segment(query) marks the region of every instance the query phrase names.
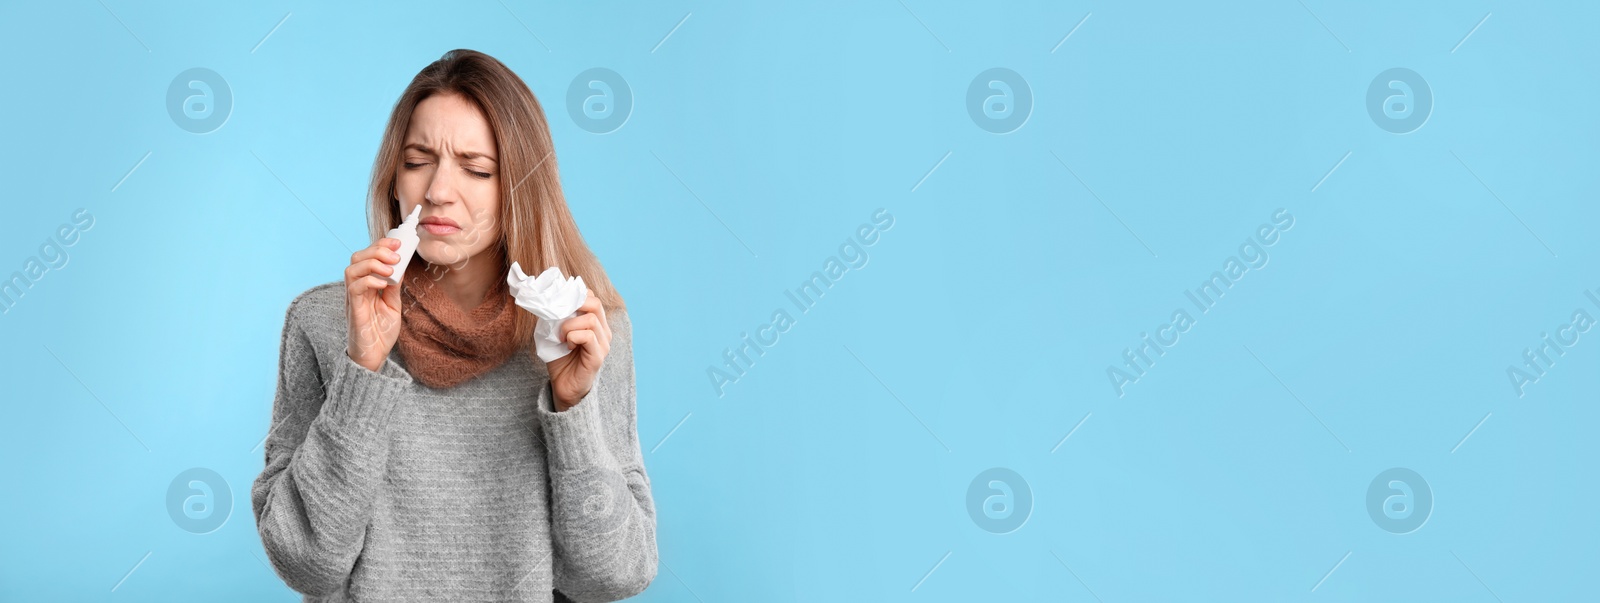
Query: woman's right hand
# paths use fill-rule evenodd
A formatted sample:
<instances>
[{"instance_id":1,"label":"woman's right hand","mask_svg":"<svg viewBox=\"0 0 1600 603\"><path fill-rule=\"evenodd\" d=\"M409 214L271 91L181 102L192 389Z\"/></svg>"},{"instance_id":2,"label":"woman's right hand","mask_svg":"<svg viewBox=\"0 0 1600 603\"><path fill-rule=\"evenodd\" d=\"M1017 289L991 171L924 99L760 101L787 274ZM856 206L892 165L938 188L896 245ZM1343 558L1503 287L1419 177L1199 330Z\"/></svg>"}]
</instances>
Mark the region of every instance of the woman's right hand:
<instances>
[{"instance_id":1,"label":"woman's right hand","mask_svg":"<svg viewBox=\"0 0 1600 603\"><path fill-rule=\"evenodd\" d=\"M372 245L352 255L350 264L345 271L345 282L347 291L348 339L347 353L354 362L375 372L379 370L397 341L401 326L401 303L400 286L388 280L399 260L400 240L392 238L382 238Z\"/></svg>"}]
</instances>

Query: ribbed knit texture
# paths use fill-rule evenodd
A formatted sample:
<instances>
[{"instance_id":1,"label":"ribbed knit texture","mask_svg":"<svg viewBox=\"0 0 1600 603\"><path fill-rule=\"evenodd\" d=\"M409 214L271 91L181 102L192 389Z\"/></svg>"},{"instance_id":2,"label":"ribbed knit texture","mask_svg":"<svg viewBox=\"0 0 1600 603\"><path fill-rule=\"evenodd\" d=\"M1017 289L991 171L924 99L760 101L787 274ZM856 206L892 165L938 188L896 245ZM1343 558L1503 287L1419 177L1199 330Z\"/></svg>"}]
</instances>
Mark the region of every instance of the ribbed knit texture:
<instances>
[{"instance_id":1,"label":"ribbed knit texture","mask_svg":"<svg viewBox=\"0 0 1600 603\"><path fill-rule=\"evenodd\" d=\"M643 591L656 575L655 509L637 435L631 327L625 311L607 312L614 340L592 391L567 411L555 412L546 368L524 348L492 371L448 389L433 389L412 378L394 352L376 373L356 364L346 355L347 335L343 282L316 286L297 297L288 309L281 341L278 383L263 470L251 488L254 513L268 558L282 579L309 601L564 601L553 590L578 603L620 600Z\"/></svg>"},{"instance_id":2,"label":"ribbed knit texture","mask_svg":"<svg viewBox=\"0 0 1600 603\"><path fill-rule=\"evenodd\" d=\"M413 378L432 388L448 389L490 371L506 361L516 350L513 322L517 313L524 311L515 304L506 281L496 280L492 289L476 307L463 310L447 295L445 287L429 276L425 268L406 272L401 293L402 327L394 348Z\"/></svg>"}]
</instances>

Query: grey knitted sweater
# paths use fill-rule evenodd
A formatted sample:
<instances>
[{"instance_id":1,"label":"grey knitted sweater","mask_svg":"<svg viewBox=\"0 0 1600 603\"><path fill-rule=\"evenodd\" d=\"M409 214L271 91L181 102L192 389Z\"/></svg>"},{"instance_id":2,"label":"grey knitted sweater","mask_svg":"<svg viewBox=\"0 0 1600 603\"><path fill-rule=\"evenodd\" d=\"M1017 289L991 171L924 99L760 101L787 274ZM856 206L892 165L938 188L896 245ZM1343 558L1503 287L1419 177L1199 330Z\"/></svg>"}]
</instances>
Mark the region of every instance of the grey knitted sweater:
<instances>
[{"instance_id":1,"label":"grey knitted sweater","mask_svg":"<svg viewBox=\"0 0 1600 603\"><path fill-rule=\"evenodd\" d=\"M290 303L282 333L277 386L263 470L252 486L253 510L267 556L281 578L308 601L559 601L594 602L619 600L640 593L655 577L658 563L653 500L638 441L630 323L625 310L606 313L614 334L610 350L591 392L566 411L555 413L545 365L525 350L492 371L449 389L434 389L413 380L396 352L375 373L355 363L346 355L347 331L343 282L313 286Z\"/></svg>"}]
</instances>

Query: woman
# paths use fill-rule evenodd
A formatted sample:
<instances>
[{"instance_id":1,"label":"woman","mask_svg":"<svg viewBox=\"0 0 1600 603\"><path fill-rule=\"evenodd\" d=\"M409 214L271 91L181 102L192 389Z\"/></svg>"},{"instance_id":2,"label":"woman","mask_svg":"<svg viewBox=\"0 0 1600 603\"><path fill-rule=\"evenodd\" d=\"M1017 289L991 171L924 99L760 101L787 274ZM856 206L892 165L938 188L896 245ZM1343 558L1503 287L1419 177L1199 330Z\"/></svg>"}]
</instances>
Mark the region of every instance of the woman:
<instances>
[{"instance_id":1,"label":"woman","mask_svg":"<svg viewBox=\"0 0 1600 603\"><path fill-rule=\"evenodd\" d=\"M252 485L253 508L268 558L284 581L311 601L418 600L612 601L638 594L656 575L655 509L637 438L630 324L623 303L576 228L559 186L550 132L539 103L522 80L496 59L471 50L453 50L421 71L404 91L390 118L376 159L369 196L369 227L374 244L354 254L342 281L315 286L289 305L280 348L280 371L264 470ZM559 330L570 352L546 364L532 353L537 317L514 304L506 279L511 261L537 271L552 265L588 285L588 301ZM420 203L419 246L398 286L391 283L400 241L382 236Z\"/></svg>"}]
</instances>

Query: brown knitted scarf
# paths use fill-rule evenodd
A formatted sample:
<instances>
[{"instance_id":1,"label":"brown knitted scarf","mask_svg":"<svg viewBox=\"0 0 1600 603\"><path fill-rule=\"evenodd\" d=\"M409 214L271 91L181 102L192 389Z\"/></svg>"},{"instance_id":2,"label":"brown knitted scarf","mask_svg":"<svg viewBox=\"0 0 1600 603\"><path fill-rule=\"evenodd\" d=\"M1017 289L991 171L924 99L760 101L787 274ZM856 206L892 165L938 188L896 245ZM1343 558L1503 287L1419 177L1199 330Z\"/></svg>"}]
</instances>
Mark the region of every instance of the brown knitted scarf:
<instances>
[{"instance_id":1,"label":"brown knitted scarf","mask_svg":"<svg viewBox=\"0 0 1600 603\"><path fill-rule=\"evenodd\" d=\"M515 305L505 281L500 279L481 304L469 312L463 312L421 265L404 275L402 289L402 326L397 345L407 370L415 379L432 388L448 388L469 380L499 366L515 352L513 319L519 308Z\"/></svg>"}]
</instances>

